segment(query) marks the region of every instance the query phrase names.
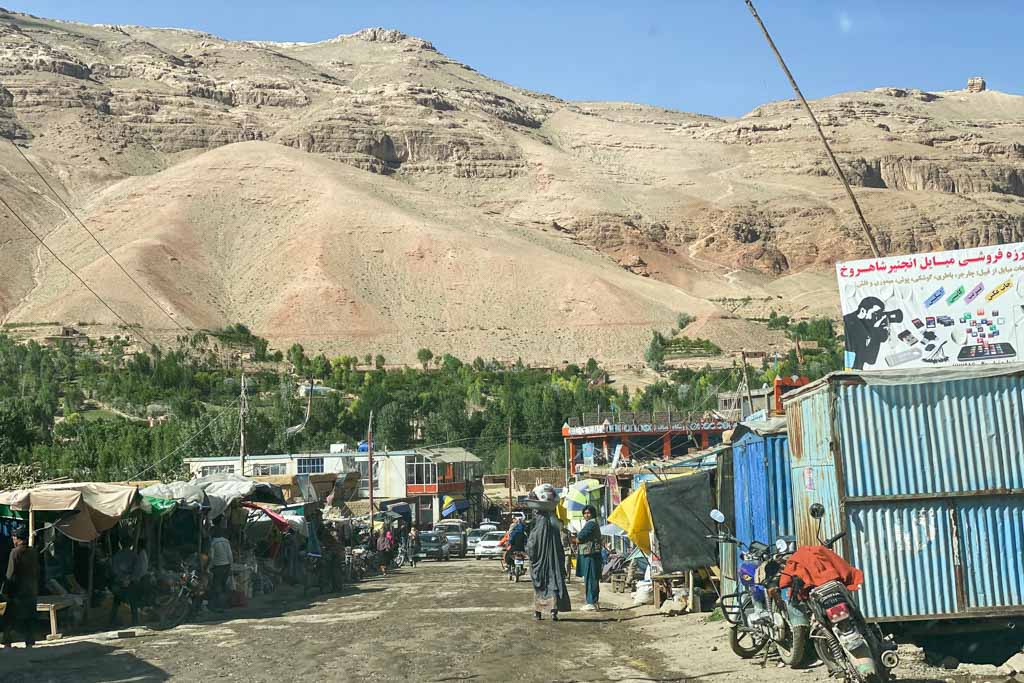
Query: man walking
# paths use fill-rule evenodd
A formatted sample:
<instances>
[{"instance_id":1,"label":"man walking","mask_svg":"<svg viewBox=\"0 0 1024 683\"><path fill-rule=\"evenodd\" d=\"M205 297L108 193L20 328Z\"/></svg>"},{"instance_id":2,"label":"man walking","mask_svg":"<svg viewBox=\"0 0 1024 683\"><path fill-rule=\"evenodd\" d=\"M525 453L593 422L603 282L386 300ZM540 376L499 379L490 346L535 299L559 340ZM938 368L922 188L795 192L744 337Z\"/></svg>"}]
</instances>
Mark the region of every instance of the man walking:
<instances>
[{"instance_id":1,"label":"man walking","mask_svg":"<svg viewBox=\"0 0 1024 683\"><path fill-rule=\"evenodd\" d=\"M213 538L210 544L210 555L211 577L210 597L209 601L211 609L221 612L227 605L227 583L233 562L233 554L230 543L224 536L223 529L216 527L213 531Z\"/></svg>"},{"instance_id":2,"label":"man walking","mask_svg":"<svg viewBox=\"0 0 1024 683\"><path fill-rule=\"evenodd\" d=\"M5 648L11 647L13 641L12 632L16 628L24 635L26 647L32 647L35 643L32 632L33 621L37 605L39 574L39 557L36 550L28 545L29 531L23 527L14 532L14 549L10 553L3 592L7 599L3 623L3 644Z\"/></svg>"}]
</instances>

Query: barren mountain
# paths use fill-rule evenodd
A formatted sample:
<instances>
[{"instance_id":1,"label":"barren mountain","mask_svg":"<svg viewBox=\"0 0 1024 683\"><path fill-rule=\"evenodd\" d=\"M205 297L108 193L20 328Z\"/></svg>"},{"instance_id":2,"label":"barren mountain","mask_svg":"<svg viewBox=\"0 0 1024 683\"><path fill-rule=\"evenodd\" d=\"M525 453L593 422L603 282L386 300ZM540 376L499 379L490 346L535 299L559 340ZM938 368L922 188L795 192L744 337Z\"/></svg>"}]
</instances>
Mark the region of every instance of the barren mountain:
<instances>
[{"instance_id":1,"label":"barren mountain","mask_svg":"<svg viewBox=\"0 0 1024 683\"><path fill-rule=\"evenodd\" d=\"M416 348L545 362L594 356L611 361L637 361L653 327L670 328L680 311L701 316L700 333L727 349L760 344L756 325L721 318L780 314L837 314L833 261L869 253L807 120L795 102L769 103L734 121L634 104L568 102L494 81L441 54L423 40L378 27L318 43L231 42L196 31L74 24L0 11L0 133L21 147L103 243L182 325L199 329L241 320L280 346L297 340L311 348L412 360ZM1000 93L882 88L812 102L887 254L1024 240L1024 98ZM158 337L176 330L64 212L10 143L0 144L3 198L116 309ZM110 315L5 212L0 217L0 315L6 323L45 321L112 323Z\"/></svg>"}]
</instances>

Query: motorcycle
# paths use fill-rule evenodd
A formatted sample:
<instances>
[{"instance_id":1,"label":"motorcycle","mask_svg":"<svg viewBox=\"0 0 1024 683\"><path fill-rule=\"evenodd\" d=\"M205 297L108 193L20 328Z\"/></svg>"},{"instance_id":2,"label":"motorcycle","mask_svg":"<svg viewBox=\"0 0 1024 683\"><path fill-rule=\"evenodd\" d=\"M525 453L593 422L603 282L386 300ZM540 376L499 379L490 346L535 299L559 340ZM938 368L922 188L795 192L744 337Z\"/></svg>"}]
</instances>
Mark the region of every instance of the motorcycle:
<instances>
[{"instance_id":1,"label":"motorcycle","mask_svg":"<svg viewBox=\"0 0 1024 683\"><path fill-rule=\"evenodd\" d=\"M768 644L773 644L782 662L795 668L805 664L806 646L810 629L810 622L804 613L794 608L785 600L779 587L782 566L791 553L789 543L779 538L774 551L769 546L756 541L746 545L730 534L723 532L708 537L721 543L736 545L741 551L741 562L738 569L738 589L736 593L721 596L720 603L723 613L730 626L729 636L730 648L740 657L748 659L763 651L766 658L769 653ZM721 526L726 519L719 510L712 510L711 518Z\"/></svg>"},{"instance_id":2,"label":"motorcycle","mask_svg":"<svg viewBox=\"0 0 1024 683\"><path fill-rule=\"evenodd\" d=\"M526 571L526 566L527 556L525 552L515 551L512 554L512 562L508 564L508 570L509 580L518 583L520 578Z\"/></svg>"},{"instance_id":3,"label":"motorcycle","mask_svg":"<svg viewBox=\"0 0 1024 683\"><path fill-rule=\"evenodd\" d=\"M182 563L180 573L174 581L162 584L158 583L158 589L159 593L154 605L158 615L155 625L155 629L162 630L173 628L185 622L201 604L207 592L206 580L196 568L189 567L186 563Z\"/></svg>"},{"instance_id":4,"label":"motorcycle","mask_svg":"<svg viewBox=\"0 0 1024 683\"><path fill-rule=\"evenodd\" d=\"M400 569L407 562L407 551L404 545L399 545L391 562L391 568L396 569Z\"/></svg>"},{"instance_id":5,"label":"motorcycle","mask_svg":"<svg viewBox=\"0 0 1024 683\"><path fill-rule=\"evenodd\" d=\"M789 561L783 570L792 584L792 603L807 614L811 622L810 639L818 656L833 675L841 675L850 683L883 683L892 679L891 670L900 664L895 642L884 637L877 625L868 624L852 596L851 589L841 580L831 580L818 585L810 585L795 574L797 566ZM825 513L824 506L815 502L810 509L811 516L818 520L818 539L827 551L825 558L834 557L841 561L831 550L835 543L847 535L841 532L826 540L821 539L821 520ZM799 561L799 550L794 558Z\"/></svg>"}]
</instances>

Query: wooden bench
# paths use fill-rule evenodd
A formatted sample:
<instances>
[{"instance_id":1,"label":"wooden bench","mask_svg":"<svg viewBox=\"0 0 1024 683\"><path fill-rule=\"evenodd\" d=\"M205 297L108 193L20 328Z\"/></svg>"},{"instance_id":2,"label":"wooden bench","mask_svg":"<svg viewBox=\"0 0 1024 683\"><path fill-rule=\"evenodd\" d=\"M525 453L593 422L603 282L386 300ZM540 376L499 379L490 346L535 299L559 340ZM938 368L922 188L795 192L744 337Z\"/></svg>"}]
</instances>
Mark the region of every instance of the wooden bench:
<instances>
[{"instance_id":1,"label":"wooden bench","mask_svg":"<svg viewBox=\"0 0 1024 683\"><path fill-rule=\"evenodd\" d=\"M58 631L57 620L57 615L58 611L85 604L85 595L71 595L59 596L55 595L51 596L43 596L37 603L36 611L47 614L49 618L50 632L47 636L47 640L56 640L61 638L62 634ZM0 616L6 611L6 603L0 602Z\"/></svg>"}]
</instances>

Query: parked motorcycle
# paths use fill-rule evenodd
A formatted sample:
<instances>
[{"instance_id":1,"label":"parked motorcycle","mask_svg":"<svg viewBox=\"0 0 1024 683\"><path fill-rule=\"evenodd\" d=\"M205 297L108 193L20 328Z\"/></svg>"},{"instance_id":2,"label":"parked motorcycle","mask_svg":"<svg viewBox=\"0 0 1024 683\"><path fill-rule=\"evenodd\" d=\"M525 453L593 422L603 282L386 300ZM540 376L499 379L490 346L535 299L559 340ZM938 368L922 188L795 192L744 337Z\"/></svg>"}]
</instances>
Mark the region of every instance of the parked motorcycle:
<instances>
[{"instance_id":1,"label":"parked motorcycle","mask_svg":"<svg viewBox=\"0 0 1024 683\"><path fill-rule=\"evenodd\" d=\"M857 590L863 577L860 571L850 566L831 550L834 544L845 536L847 532L841 532L826 540L821 540L821 520L825 513L824 506L816 503L810 507L810 515L818 521L818 537L822 547L802 547L789 557L783 571L783 585L791 585L792 604L810 617L810 639L818 656L827 666L831 674L843 676L849 683L882 683L892 679L891 670L900 664L895 642L884 637L877 625L868 623L854 600L851 591ZM809 559L817 566L833 566L836 579L823 581L819 586L814 576L822 572L801 571L801 563L810 564Z\"/></svg>"},{"instance_id":2,"label":"parked motorcycle","mask_svg":"<svg viewBox=\"0 0 1024 683\"><path fill-rule=\"evenodd\" d=\"M181 571L175 580L167 583L157 582L158 595L154 605L157 612L156 629L161 630L173 628L185 622L201 604L207 592L207 583L204 576L196 569L183 562L181 566Z\"/></svg>"},{"instance_id":3,"label":"parked motorcycle","mask_svg":"<svg viewBox=\"0 0 1024 683\"><path fill-rule=\"evenodd\" d=\"M732 651L742 658L751 658L763 651L772 643L784 664L796 667L805 664L805 654L810 626L807 616L801 611L790 606L784 598L779 586L782 567L791 553L790 545L780 538L774 551L769 546L756 541L746 545L734 536L724 531L708 538L739 547L741 552L736 593L721 596L720 602L724 616L730 624L729 640ZM711 518L720 525L725 524L725 517L719 510L712 510Z\"/></svg>"}]
</instances>

